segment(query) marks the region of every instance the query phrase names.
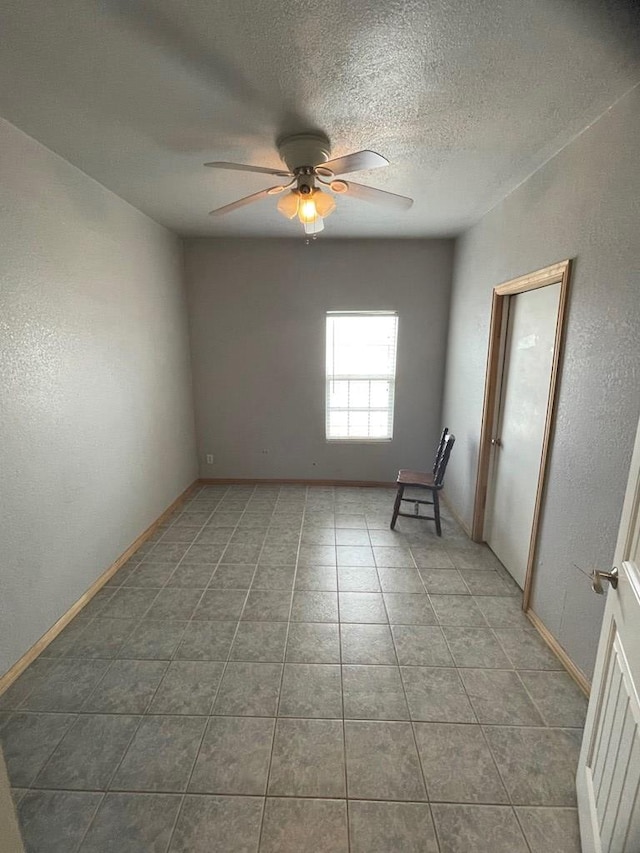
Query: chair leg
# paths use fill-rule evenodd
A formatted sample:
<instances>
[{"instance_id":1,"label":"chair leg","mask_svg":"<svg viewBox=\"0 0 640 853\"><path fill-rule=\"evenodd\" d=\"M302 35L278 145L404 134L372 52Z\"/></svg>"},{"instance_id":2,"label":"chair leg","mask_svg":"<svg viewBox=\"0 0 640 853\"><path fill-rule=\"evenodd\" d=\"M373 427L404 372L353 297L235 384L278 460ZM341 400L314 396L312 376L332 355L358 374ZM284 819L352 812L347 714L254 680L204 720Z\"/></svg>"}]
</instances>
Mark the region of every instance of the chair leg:
<instances>
[{"instance_id":1,"label":"chair leg","mask_svg":"<svg viewBox=\"0 0 640 853\"><path fill-rule=\"evenodd\" d=\"M393 530L395 526L400 509L403 495L404 491L404 486L399 484L398 488L393 511L392 519L389 527Z\"/></svg>"},{"instance_id":2,"label":"chair leg","mask_svg":"<svg viewBox=\"0 0 640 853\"><path fill-rule=\"evenodd\" d=\"M437 535L440 537L442 536L440 516L439 496L437 491L434 490L433 493L434 516Z\"/></svg>"}]
</instances>

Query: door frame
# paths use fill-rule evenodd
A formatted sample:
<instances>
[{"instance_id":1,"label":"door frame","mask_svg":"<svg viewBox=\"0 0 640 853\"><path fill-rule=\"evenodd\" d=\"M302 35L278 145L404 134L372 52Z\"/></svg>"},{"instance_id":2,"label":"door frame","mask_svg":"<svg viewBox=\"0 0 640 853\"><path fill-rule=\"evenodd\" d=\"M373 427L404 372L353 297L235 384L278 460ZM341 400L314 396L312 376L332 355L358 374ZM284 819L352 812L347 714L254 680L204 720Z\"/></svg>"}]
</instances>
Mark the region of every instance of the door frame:
<instances>
[{"instance_id":1,"label":"door frame","mask_svg":"<svg viewBox=\"0 0 640 853\"><path fill-rule=\"evenodd\" d=\"M560 284L560 292L552 366L539 471L522 606L525 612L529 610L541 508L544 494L548 457L555 420L557 395L571 266L571 260L567 259L503 283L493 288L481 429L472 528L472 539L477 542L484 541L485 510L489 484L492 445L491 441L497 419L501 391L504 363L509 299L518 294L555 284Z\"/></svg>"}]
</instances>

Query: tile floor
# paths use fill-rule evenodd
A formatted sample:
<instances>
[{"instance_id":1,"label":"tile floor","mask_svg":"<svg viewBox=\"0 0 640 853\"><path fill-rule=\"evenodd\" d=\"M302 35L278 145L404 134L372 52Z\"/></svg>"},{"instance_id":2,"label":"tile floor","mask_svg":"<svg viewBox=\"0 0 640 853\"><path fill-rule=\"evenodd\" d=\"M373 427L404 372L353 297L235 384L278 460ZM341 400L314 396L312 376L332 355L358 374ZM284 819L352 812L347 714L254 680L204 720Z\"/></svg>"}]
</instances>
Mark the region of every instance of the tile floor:
<instances>
[{"instance_id":1,"label":"tile floor","mask_svg":"<svg viewBox=\"0 0 640 853\"><path fill-rule=\"evenodd\" d=\"M451 853L577 853L579 846L573 781L586 705L584 698L521 613L518 590L490 551L471 542L447 515L441 540L434 535L432 523L400 519L395 533L389 530L393 491L378 489L231 486L202 488L111 581L0 699L0 732L28 853Z\"/></svg>"}]
</instances>

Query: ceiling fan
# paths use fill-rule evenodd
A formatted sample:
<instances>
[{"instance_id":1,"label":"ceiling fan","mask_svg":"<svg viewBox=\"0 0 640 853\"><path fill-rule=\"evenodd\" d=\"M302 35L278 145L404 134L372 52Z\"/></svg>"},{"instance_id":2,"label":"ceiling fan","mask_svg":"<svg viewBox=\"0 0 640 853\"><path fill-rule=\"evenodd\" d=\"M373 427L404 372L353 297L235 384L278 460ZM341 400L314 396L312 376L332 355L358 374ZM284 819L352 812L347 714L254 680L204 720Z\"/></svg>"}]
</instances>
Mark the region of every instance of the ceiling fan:
<instances>
[{"instance_id":1,"label":"ceiling fan","mask_svg":"<svg viewBox=\"0 0 640 853\"><path fill-rule=\"evenodd\" d=\"M336 209L335 197L321 187L328 187L331 192L386 206L391 209L406 210L412 206L414 199L335 177L343 174L386 166L389 162L386 158L370 150L364 150L329 160L330 146L327 138L318 134L298 134L281 139L277 145L279 153L287 168L279 169L217 161L204 164L208 167L266 174L289 179L288 183L273 186L211 211L212 216L223 215L272 195L281 195L277 205L279 212L289 219L297 217L302 224L306 234L314 237L324 229L323 220Z\"/></svg>"}]
</instances>

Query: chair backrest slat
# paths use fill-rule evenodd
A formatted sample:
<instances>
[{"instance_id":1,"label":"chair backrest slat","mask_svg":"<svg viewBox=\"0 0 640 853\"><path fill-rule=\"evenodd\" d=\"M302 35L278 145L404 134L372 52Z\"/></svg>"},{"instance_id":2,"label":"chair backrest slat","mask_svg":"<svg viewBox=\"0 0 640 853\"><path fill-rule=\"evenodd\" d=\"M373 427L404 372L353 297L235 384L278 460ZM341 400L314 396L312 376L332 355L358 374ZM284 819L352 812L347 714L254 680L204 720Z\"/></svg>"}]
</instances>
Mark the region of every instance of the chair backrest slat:
<instances>
[{"instance_id":1,"label":"chair backrest slat","mask_svg":"<svg viewBox=\"0 0 640 853\"><path fill-rule=\"evenodd\" d=\"M442 432L436 454L434 460L432 468L432 472L435 478L436 471L445 445L445 440L447 435L449 431L447 427L445 427Z\"/></svg>"},{"instance_id":2,"label":"chair backrest slat","mask_svg":"<svg viewBox=\"0 0 640 853\"><path fill-rule=\"evenodd\" d=\"M434 475L434 485L439 488L443 485L446 469L455 441L455 435L448 433L444 437L443 446L441 454L433 473Z\"/></svg>"}]
</instances>

